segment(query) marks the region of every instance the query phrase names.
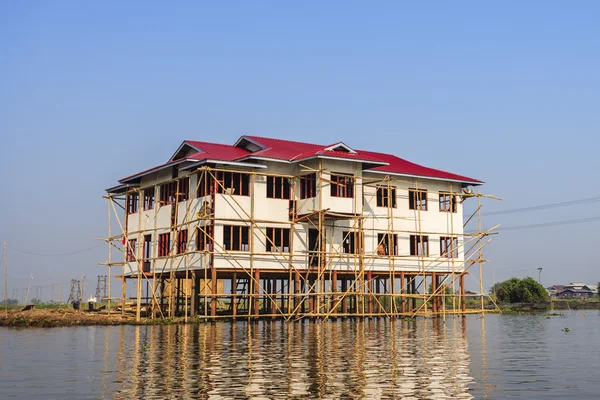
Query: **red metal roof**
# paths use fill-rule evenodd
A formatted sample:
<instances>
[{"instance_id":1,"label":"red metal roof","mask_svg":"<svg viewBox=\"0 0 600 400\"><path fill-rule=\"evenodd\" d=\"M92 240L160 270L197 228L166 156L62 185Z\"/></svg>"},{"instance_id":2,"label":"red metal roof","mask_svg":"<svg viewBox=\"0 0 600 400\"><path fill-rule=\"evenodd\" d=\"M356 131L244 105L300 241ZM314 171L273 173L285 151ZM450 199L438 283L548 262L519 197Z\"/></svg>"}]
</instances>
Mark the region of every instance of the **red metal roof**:
<instances>
[{"instance_id":1,"label":"red metal roof","mask_svg":"<svg viewBox=\"0 0 600 400\"><path fill-rule=\"evenodd\" d=\"M333 145L323 145L254 136L242 136L235 145L231 145L185 140L178 150L180 153L188 144L193 151L168 163L131 176L120 180L120 182L145 174L176 161L188 160L193 161L211 160L222 161L242 161L249 158L257 157L290 162L297 162L315 157L329 157L364 162L368 171L457 181L467 183L480 184L484 182L472 178L422 166L390 154L352 149L353 152L333 150L325 150ZM252 152L242 147L244 140L259 146L259 150Z\"/></svg>"},{"instance_id":2,"label":"red metal roof","mask_svg":"<svg viewBox=\"0 0 600 400\"><path fill-rule=\"evenodd\" d=\"M247 138L256 144L263 145L264 149L250 154L251 157L256 156L271 158L290 161L297 161L319 155L329 156L337 158L369 161L383 163L387 163L387 165L371 168L368 170L373 171L387 172L394 174L428 177L447 180L454 180L464 182L479 184L484 182L475 179L419 165L390 154L381 153L352 149L357 153L350 153L339 151L334 151L324 150L331 145L326 146L293 141L253 136L244 136L241 138Z\"/></svg>"},{"instance_id":3,"label":"red metal roof","mask_svg":"<svg viewBox=\"0 0 600 400\"><path fill-rule=\"evenodd\" d=\"M187 140L183 142L186 143L201 151L184 158L199 160L212 159L223 161L233 161L244 157L250 154L247 150L230 145L195 141Z\"/></svg>"},{"instance_id":4,"label":"red metal roof","mask_svg":"<svg viewBox=\"0 0 600 400\"><path fill-rule=\"evenodd\" d=\"M416 176L429 177L447 180L453 180L463 182L468 182L478 184L484 183L481 181L468 177L423 166L406 160L390 154L372 152L364 151L360 151L362 152L384 161L385 161L390 165L372 168L369 171L374 171L387 172L397 174Z\"/></svg>"}]
</instances>

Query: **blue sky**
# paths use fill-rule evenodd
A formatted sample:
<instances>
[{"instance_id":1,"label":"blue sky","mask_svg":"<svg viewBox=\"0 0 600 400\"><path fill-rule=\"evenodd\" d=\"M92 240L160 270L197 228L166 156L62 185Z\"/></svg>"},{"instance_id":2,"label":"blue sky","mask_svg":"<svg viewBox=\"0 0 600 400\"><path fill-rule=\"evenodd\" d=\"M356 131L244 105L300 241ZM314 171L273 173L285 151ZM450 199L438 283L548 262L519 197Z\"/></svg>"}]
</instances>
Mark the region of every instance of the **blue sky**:
<instances>
[{"instance_id":1,"label":"blue sky","mask_svg":"<svg viewBox=\"0 0 600 400\"><path fill-rule=\"evenodd\" d=\"M412 161L485 180L484 191L504 198L504 202L485 202L488 212L599 196L597 172L600 168L598 153L600 70L600 6L595 2L436 2L413 4L406 2L178 2L170 5L153 2L58 2L0 3L0 182L0 238L14 248L37 253L65 253L95 246L94 238L106 235L106 206L101 196L119 178L165 161L184 138L231 143L243 133L324 143L345 142L354 147L391 152ZM599 222L540 229L505 231L484 252L491 261L484 280L489 288L493 269L495 280L537 274L537 266L543 267L543 284L600 280L597 259L591 250L597 246ZM9 290L26 287L29 273L34 273L34 286L68 281L69 277L86 275L92 283L106 270L94 264L107 258L105 247L70 256L38 257L9 249ZM484 224L523 225L600 215L596 203L537 212L492 216Z\"/></svg>"}]
</instances>

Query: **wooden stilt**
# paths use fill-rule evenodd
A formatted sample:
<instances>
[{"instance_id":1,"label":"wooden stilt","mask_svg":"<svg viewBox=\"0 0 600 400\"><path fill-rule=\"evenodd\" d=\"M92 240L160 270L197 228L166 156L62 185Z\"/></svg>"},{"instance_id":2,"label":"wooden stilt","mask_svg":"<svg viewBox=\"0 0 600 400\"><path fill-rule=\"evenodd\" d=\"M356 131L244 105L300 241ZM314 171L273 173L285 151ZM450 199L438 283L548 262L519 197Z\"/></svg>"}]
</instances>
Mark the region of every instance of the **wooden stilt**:
<instances>
[{"instance_id":1,"label":"wooden stilt","mask_svg":"<svg viewBox=\"0 0 600 400\"><path fill-rule=\"evenodd\" d=\"M260 307L259 309L260 303L259 298L260 292L260 288L258 284L260 281L260 269L255 269L255 282L254 287L253 308L255 317L259 317L260 313Z\"/></svg>"},{"instance_id":2,"label":"wooden stilt","mask_svg":"<svg viewBox=\"0 0 600 400\"><path fill-rule=\"evenodd\" d=\"M403 315L406 311L406 299L405 294L406 296L405 283L405 275L404 271L400 271L400 292L401 296L400 307L400 311Z\"/></svg>"},{"instance_id":3,"label":"wooden stilt","mask_svg":"<svg viewBox=\"0 0 600 400\"><path fill-rule=\"evenodd\" d=\"M232 315L234 319L236 318L237 314L238 303L237 298L237 273L233 271L231 282L231 288L232 296L231 303Z\"/></svg>"},{"instance_id":4,"label":"wooden stilt","mask_svg":"<svg viewBox=\"0 0 600 400\"><path fill-rule=\"evenodd\" d=\"M215 317L217 313L217 300L218 284L218 280L217 269L213 266L211 266L211 317Z\"/></svg>"}]
</instances>

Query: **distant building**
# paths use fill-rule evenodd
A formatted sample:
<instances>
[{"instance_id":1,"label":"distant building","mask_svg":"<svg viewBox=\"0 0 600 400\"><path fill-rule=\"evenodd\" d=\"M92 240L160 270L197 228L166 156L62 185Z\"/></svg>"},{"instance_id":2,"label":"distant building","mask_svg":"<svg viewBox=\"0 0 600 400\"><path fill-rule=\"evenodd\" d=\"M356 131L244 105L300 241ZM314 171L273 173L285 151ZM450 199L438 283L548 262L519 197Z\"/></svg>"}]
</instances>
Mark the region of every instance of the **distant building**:
<instances>
[{"instance_id":1,"label":"distant building","mask_svg":"<svg viewBox=\"0 0 600 400\"><path fill-rule=\"evenodd\" d=\"M547 288L546 289L551 297L561 299L582 299L591 298L595 297L598 293L597 285L587 284L579 282L575 282L564 285L554 285Z\"/></svg>"}]
</instances>

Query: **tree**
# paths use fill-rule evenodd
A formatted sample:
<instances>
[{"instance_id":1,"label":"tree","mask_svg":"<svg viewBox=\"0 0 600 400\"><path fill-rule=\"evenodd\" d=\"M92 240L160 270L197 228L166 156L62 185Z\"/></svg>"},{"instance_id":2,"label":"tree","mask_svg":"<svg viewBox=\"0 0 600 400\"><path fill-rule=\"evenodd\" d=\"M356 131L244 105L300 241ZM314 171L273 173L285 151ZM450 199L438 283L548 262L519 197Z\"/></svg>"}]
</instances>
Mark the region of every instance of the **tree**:
<instances>
[{"instance_id":1,"label":"tree","mask_svg":"<svg viewBox=\"0 0 600 400\"><path fill-rule=\"evenodd\" d=\"M600 300L600 282L598 282L596 287L597 291L597 296Z\"/></svg>"},{"instance_id":2,"label":"tree","mask_svg":"<svg viewBox=\"0 0 600 400\"><path fill-rule=\"evenodd\" d=\"M31 304L38 305L43 304L42 300L41 300L37 298L33 298L30 302Z\"/></svg>"},{"instance_id":3,"label":"tree","mask_svg":"<svg viewBox=\"0 0 600 400\"><path fill-rule=\"evenodd\" d=\"M494 293L499 301L502 302L513 303L524 302L528 303L548 301L548 295L546 289L533 278L529 277L523 279L515 278L513 278L494 285Z\"/></svg>"}]
</instances>

